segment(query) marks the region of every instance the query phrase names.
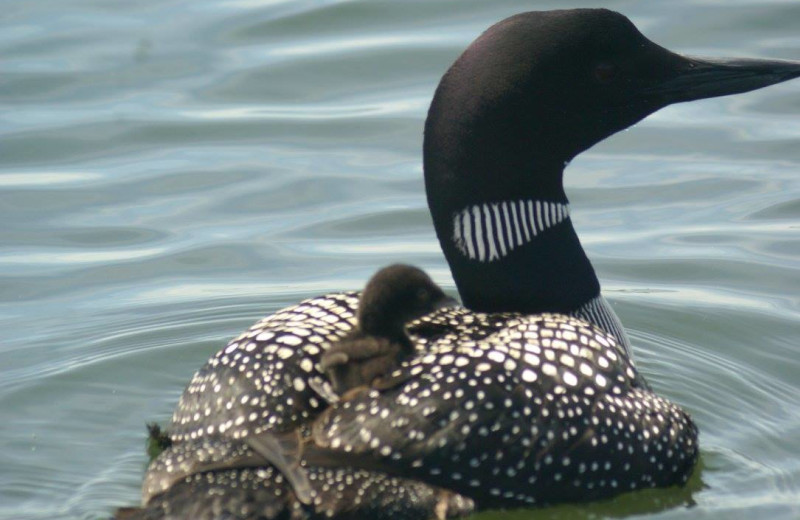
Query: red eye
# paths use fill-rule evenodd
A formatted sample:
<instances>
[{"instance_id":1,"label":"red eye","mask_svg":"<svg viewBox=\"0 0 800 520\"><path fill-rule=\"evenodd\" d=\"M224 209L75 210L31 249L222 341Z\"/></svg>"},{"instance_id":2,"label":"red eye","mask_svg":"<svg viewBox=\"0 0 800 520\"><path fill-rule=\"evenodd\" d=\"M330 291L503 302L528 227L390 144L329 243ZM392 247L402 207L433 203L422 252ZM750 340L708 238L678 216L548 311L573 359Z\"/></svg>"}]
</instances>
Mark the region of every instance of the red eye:
<instances>
[{"instance_id":1,"label":"red eye","mask_svg":"<svg viewBox=\"0 0 800 520\"><path fill-rule=\"evenodd\" d=\"M601 83L609 83L615 79L618 73L618 69L616 65L612 63L608 62L601 62L596 64L594 68L594 75L595 79Z\"/></svg>"}]
</instances>

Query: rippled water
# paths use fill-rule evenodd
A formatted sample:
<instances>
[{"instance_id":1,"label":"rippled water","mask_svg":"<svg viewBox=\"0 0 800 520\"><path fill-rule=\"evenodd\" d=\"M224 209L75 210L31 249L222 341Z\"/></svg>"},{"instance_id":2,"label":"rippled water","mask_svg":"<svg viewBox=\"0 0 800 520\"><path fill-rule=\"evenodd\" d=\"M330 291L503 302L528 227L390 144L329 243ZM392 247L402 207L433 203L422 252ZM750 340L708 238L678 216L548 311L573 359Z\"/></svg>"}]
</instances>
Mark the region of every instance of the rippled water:
<instances>
[{"instance_id":1,"label":"rippled water","mask_svg":"<svg viewBox=\"0 0 800 520\"><path fill-rule=\"evenodd\" d=\"M468 42L493 22L520 10L565 6L560 2L412 1L157 0L142 2L97 0L3 1L0 17L0 272L0 519L103 518L116 505L135 504L145 464L144 422L167 419L191 373L231 337L261 316L304 297L338 289L359 287L376 268L397 260L421 265L452 291L453 284L434 236L422 191L420 149L423 119L437 79ZM636 493L608 503L484 515L481 519L513 519L626 517L655 512L659 518L800 518L800 233L800 81L745 95L673 107L602 144L572 163L566 175L574 221L614 306L630 332L641 369L658 391L687 407L701 428L702 467L687 489ZM711 1L634 2L606 1L605 5L628 14L647 35L663 45L686 53L800 58L800 4L793 1Z\"/></svg>"}]
</instances>

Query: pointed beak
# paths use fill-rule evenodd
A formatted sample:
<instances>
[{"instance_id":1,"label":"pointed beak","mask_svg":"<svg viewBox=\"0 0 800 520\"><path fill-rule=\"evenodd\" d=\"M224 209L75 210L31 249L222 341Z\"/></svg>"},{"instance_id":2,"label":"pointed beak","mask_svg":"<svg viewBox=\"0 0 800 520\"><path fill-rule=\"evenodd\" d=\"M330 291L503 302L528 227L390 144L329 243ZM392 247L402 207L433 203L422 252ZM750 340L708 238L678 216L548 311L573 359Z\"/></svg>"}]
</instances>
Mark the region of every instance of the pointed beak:
<instances>
[{"instance_id":1,"label":"pointed beak","mask_svg":"<svg viewBox=\"0 0 800 520\"><path fill-rule=\"evenodd\" d=\"M668 104L702 99L747 92L800 77L800 62L783 60L743 59L724 59L685 57L680 57L675 74L646 89L642 93L648 96L659 96L664 103Z\"/></svg>"}]
</instances>

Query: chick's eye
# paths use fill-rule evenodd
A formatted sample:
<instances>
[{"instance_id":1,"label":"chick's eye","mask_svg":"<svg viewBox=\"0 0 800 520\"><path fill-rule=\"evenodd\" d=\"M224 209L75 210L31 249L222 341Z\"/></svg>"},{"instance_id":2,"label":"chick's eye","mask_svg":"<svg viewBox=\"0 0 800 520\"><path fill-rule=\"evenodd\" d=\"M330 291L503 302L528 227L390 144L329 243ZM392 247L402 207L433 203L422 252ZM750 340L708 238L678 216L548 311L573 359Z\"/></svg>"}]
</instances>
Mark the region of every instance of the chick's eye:
<instances>
[{"instance_id":1,"label":"chick's eye","mask_svg":"<svg viewBox=\"0 0 800 520\"><path fill-rule=\"evenodd\" d=\"M618 68L615 64L608 62L600 62L595 65L593 71L594 77L598 82L606 84L612 82L616 77L618 73Z\"/></svg>"},{"instance_id":2,"label":"chick's eye","mask_svg":"<svg viewBox=\"0 0 800 520\"><path fill-rule=\"evenodd\" d=\"M427 291L422 289L418 291L417 292L417 297L418 301L425 303L429 300L429 295Z\"/></svg>"}]
</instances>

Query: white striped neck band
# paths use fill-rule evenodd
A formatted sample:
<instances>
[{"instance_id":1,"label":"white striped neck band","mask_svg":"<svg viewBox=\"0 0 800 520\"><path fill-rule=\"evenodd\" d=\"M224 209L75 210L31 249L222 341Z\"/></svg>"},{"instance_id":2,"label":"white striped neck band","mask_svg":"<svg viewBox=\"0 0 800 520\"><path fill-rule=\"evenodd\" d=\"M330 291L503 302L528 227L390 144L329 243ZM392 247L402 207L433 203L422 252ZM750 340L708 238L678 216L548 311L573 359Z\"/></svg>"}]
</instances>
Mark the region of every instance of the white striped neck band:
<instances>
[{"instance_id":1,"label":"white striped neck band","mask_svg":"<svg viewBox=\"0 0 800 520\"><path fill-rule=\"evenodd\" d=\"M569 215L569 204L556 202L535 200L520 200L481 204L468 207L453 216L453 240L459 251L470 259L482 262L491 262L507 255L516 248L530 242L538 235L567 219Z\"/></svg>"}]
</instances>

